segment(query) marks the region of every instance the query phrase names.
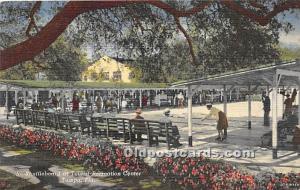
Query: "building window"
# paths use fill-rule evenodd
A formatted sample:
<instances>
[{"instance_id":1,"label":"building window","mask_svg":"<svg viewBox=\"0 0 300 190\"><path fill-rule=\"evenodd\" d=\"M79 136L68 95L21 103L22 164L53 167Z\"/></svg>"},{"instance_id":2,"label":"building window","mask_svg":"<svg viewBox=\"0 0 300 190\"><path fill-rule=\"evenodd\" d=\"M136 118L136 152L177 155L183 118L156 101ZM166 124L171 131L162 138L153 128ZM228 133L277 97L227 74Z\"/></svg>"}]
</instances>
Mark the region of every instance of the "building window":
<instances>
[{"instance_id":1,"label":"building window","mask_svg":"<svg viewBox=\"0 0 300 190\"><path fill-rule=\"evenodd\" d=\"M135 78L135 74L132 72L130 72L128 78L130 79L134 79Z\"/></svg>"},{"instance_id":2,"label":"building window","mask_svg":"<svg viewBox=\"0 0 300 190\"><path fill-rule=\"evenodd\" d=\"M92 72L91 75L91 80L96 81L98 77L98 74L96 72Z\"/></svg>"},{"instance_id":3,"label":"building window","mask_svg":"<svg viewBox=\"0 0 300 190\"><path fill-rule=\"evenodd\" d=\"M113 72L113 80L121 80L121 71L115 71L117 72Z\"/></svg>"},{"instance_id":4,"label":"building window","mask_svg":"<svg viewBox=\"0 0 300 190\"><path fill-rule=\"evenodd\" d=\"M109 80L109 72L103 72L103 79L105 80Z\"/></svg>"}]
</instances>

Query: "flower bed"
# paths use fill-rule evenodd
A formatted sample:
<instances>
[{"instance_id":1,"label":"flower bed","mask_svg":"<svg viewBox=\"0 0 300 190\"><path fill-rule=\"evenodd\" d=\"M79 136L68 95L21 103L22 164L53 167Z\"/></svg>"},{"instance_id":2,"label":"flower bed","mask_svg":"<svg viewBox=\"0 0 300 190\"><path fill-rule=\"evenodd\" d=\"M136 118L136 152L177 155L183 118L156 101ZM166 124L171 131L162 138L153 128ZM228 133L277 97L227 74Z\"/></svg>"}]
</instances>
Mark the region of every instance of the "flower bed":
<instances>
[{"instance_id":1,"label":"flower bed","mask_svg":"<svg viewBox=\"0 0 300 190\"><path fill-rule=\"evenodd\" d=\"M0 139L13 144L17 146L44 151L48 151L52 153L56 156L67 158L69 160L77 161L83 164L88 169L106 171L122 172L125 171L147 173L148 166L143 160L133 156L129 157L125 157L123 153L123 148L109 143L104 143L91 139L85 139L76 133L71 135L57 132L42 130L35 130L32 128L15 127L5 126L0 126Z\"/></svg>"},{"instance_id":2,"label":"flower bed","mask_svg":"<svg viewBox=\"0 0 300 190\"><path fill-rule=\"evenodd\" d=\"M4 126L0 124L0 139L13 144L17 146L44 151L48 151L58 156L71 160L76 161L84 165L86 169L90 171L117 172L129 171L130 172L140 172L143 174L151 174L150 171L155 172L151 175L156 178L161 178L164 183L175 184L175 188L192 189L210 189L214 190L225 189L243 189L248 190L252 189L263 190L300 189L300 174L269 174L263 173L255 176L237 169L231 164L224 162L211 160L203 157L189 158L171 158L173 157L160 158L156 161L153 167L148 166L141 158L135 156L125 157L123 147L114 145L109 142L101 142L97 139L81 136L80 133L72 133L74 134L55 132L57 131L37 130L32 128Z\"/></svg>"},{"instance_id":3,"label":"flower bed","mask_svg":"<svg viewBox=\"0 0 300 190\"><path fill-rule=\"evenodd\" d=\"M167 158L163 158L156 162L155 166L157 173L161 173L162 177L167 181L172 181L188 189L255 189L256 186L255 181L253 176L241 172L231 165L230 164L217 161L213 161L202 157L194 158L173 158L169 157Z\"/></svg>"},{"instance_id":4,"label":"flower bed","mask_svg":"<svg viewBox=\"0 0 300 190\"><path fill-rule=\"evenodd\" d=\"M225 189L244 190L250 190L254 189L261 190L277 190L300 189L300 173L296 174L288 173L290 174L273 174L263 173L256 176L247 173L239 170L231 164L224 162L211 160L203 157L189 158L176 158L168 157L166 158L162 158L157 161L154 166L156 173L161 175L164 182L172 183L185 189L202 189L221 190Z\"/></svg>"}]
</instances>

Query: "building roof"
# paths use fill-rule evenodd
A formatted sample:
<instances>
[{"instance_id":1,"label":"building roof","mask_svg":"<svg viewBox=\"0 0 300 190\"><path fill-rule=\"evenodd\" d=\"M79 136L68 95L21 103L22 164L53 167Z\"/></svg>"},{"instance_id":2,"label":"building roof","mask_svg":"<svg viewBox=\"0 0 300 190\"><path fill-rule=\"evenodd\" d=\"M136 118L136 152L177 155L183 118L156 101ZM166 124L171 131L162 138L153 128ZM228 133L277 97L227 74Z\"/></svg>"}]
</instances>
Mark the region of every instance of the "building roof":
<instances>
[{"instance_id":1,"label":"building roof","mask_svg":"<svg viewBox=\"0 0 300 190\"><path fill-rule=\"evenodd\" d=\"M297 61L293 61L281 63L265 65L258 67L250 69L246 69L215 75L205 77L196 79L183 81L172 84L172 87L180 87L194 85L232 85L243 86L250 85L267 86L271 84L273 80L273 76L275 75L277 69L281 69L300 72L300 60L295 60ZM294 77L290 76L282 76L280 85L289 86L293 86L298 85L298 81Z\"/></svg>"},{"instance_id":2,"label":"building roof","mask_svg":"<svg viewBox=\"0 0 300 190\"><path fill-rule=\"evenodd\" d=\"M39 80L41 81L31 80L0 80L0 85L4 86L7 85L11 87L18 88L35 89L39 89L43 90L48 89L92 89L96 90L115 89L164 89L168 88L169 85L165 83L131 83L109 82L85 82L79 81L75 82L55 81Z\"/></svg>"}]
</instances>

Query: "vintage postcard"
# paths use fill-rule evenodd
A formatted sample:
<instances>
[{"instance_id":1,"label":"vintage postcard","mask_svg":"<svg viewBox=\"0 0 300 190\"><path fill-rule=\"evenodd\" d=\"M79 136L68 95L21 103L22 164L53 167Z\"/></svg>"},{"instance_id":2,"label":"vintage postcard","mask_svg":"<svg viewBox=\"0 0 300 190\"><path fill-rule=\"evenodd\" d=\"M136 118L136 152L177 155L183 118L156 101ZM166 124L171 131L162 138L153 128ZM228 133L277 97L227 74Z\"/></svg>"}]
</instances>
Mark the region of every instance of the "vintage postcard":
<instances>
[{"instance_id":1,"label":"vintage postcard","mask_svg":"<svg viewBox=\"0 0 300 190\"><path fill-rule=\"evenodd\" d=\"M0 190L215 190L300 190L300 0L110 0L88 1L0 1Z\"/></svg>"}]
</instances>

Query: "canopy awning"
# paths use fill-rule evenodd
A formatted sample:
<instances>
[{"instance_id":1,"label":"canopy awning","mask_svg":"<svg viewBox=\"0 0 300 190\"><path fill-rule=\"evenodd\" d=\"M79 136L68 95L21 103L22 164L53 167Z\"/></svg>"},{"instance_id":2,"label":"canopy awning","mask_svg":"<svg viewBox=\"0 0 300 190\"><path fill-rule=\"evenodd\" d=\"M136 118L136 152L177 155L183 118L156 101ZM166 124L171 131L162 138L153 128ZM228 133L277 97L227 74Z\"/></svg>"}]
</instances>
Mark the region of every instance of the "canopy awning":
<instances>
[{"instance_id":1,"label":"canopy awning","mask_svg":"<svg viewBox=\"0 0 300 190\"><path fill-rule=\"evenodd\" d=\"M40 81L28 80L0 80L0 88L6 89L6 85L7 86L11 89L16 89L39 90L63 90L61 89L68 90L161 90L168 89L169 85L166 83L131 83L109 82L86 82L78 81L74 82L56 81L38 80ZM175 89L181 89L183 88L179 87Z\"/></svg>"},{"instance_id":2,"label":"canopy awning","mask_svg":"<svg viewBox=\"0 0 300 190\"><path fill-rule=\"evenodd\" d=\"M209 76L202 78L184 81L172 84L172 87L180 87L194 85L229 85L244 86L253 85L264 86L268 86L272 85L273 77L276 73L276 70L284 70L289 71L300 72L300 59L295 61L266 65L260 67L249 69L240 70L232 72L217 75ZM297 86L298 82L293 76L285 75L282 76L280 85L289 86Z\"/></svg>"}]
</instances>

